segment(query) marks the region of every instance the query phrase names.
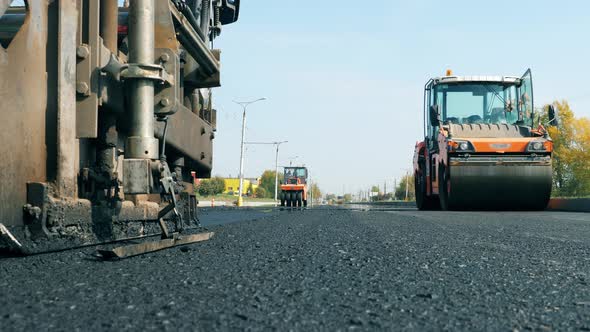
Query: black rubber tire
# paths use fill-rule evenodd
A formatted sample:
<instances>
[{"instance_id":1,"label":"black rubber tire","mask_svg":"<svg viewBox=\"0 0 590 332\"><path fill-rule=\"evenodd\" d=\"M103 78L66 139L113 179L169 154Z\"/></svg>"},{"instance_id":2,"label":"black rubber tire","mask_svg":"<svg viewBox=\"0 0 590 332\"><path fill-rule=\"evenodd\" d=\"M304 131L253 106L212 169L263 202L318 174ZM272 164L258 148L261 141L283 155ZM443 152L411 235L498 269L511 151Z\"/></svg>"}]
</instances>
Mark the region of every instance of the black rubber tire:
<instances>
[{"instance_id":1,"label":"black rubber tire","mask_svg":"<svg viewBox=\"0 0 590 332\"><path fill-rule=\"evenodd\" d=\"M416 205L419 210L427 210L426 207L426 183L425 183L423 174L419 174L418 172L415 172L414 177L415 187Z\"/></svg>"},{"instance_id":2,"label":"black rubber tire","mask_svg":"<svg viewBox=\"0 0 590 332\"><path fill-rule=\"evenodd\" d=\"M416 204L418 209L423 211L434 210L440 210L440 205L438 197L434 196L427 196L426 191L426 175L424 171L419 174L414 174L416 197ZM422 163L421 165L421 169L424 170Z\"/></svg>"},{"instance_id":3,"label":"black rubber tire","mask_svg":"<svg viewBox=\"0 0 590 332\"><path fill-rule=\"evenodd\" d=\"M282 190L279 196L280 198L280 206L283 207L285 206L286 202L285 196L285 192L282 192Z\"/></svg>"},{"instance_id":4,"label":"black rubber tire","mask_svg":"<svg viewBox=\"0 0 590 332\"><path fill-rule=\"evenodd\" d=\"M303 201L303 206L306 207L308 206L308 201L306 200Z\"/></svg>"},{"instance_id":5,"label":"black rubber tire","mask_svg":"<svg viewBox=\"0 0 590 332\"><path fill-rule=\"evenodd\" d=\"M302 201L303 193L301 192L297 192L295 196L295 200L296 200L297 207L302 207L303 205L303 199Z\"/></svg>"},{"instance_id":6,"label":"black rubber tire","mask_svg":"<svg viewBox=\"0 0 590 332\"><path fill-rule=\"evenodd\" d=\"M286 207L291 207L292 205L291 193L289 192L287 192L285 193Z\"/></svg>"},{"instance_id":7,"label":"black rubber tire","mask_svg":"<svg viewBox=\"0 0 590 332\"><path fill-rule=\"evenodd\" d=\"M453 206L450 203L450 195L452 194L450 191L450 173L444 164L440 164L438 168L439 170L438 174L439 188L439 200L441 209L445 211L452 210Z\"/></svg>"}]
</instances>

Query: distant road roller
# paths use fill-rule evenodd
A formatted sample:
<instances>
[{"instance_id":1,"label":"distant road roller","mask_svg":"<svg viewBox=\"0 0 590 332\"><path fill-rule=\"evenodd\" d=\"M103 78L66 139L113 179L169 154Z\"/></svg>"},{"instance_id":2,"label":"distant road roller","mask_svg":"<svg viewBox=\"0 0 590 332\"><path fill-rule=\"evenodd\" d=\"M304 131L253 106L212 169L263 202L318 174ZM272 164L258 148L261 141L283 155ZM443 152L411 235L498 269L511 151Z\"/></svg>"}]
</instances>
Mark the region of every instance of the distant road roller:
<instances>
[{"instance_id":1,"label":"distant road roller","mask_svg":"<svg viewBox=\"0 0 590 332\"><path fill-rule=\"evenodd\" d=\"M545 208L550 198L552 183L552 141L543 125L534 123L535 118L532 75L530 69L522 77L500 76L454 76L449 70L444 77L432 78L426 83L424 93L424 141L416 143L413 161L417 207L421 210L468 210L472 209L487 210L541 210ZM556 125L556 110L550 106L549 113L550 122L546 125Z\"/></svg>"},{"instance_id":2,"label":"distant road roller","mask_svg":"<svg viewBox=\"0 0 590 332\"><path fill-rule=\"evenodd\" d=\"M308 170L304 167L284 167L284 181L281 187L281 192L280 196L281 206L292 207L307 207L308 187Z\"/></svg>"}]
</instances>

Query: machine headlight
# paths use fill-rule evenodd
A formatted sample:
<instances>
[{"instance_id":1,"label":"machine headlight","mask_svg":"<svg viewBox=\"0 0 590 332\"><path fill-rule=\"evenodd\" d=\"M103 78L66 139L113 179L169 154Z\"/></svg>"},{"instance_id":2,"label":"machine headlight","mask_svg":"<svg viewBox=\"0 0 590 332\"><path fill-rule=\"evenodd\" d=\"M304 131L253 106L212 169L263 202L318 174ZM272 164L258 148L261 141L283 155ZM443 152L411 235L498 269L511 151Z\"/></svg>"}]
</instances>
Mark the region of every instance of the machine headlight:
<instances>
[{"instance_id":1,"label":"machine headlight","mask_svg":"<svg viewBox=\"0 0 590 332\"><path fill-rule=\"evenodd\" d=\"M450 150L450 151L455 152L474 152L474 148L472 144L468 141L464 141L458 140L460 141L453 141L449 144Z\"/></svg>"},{"instance_id":2,"label":"machine headlight","mask_svg":"<svg viewBox=\"0 0 590 332\"><path fill-rule=\"evenodd\" d=\"M546 141L534 141L530 143L529 144L527 150L533 152L539 152L546 151L545 142Z\"/></svg>"},{"instance_id":3,"label":"machine headlight","mask_svg":"<svg viewBox=\"0 0 590 332\"><path fill-rule=\"evenodd\" d=\"M544 149L543 143L541 142L535 142L532 144L532 148L535 150L540 150Z\"/></svg>"}]
</instances>

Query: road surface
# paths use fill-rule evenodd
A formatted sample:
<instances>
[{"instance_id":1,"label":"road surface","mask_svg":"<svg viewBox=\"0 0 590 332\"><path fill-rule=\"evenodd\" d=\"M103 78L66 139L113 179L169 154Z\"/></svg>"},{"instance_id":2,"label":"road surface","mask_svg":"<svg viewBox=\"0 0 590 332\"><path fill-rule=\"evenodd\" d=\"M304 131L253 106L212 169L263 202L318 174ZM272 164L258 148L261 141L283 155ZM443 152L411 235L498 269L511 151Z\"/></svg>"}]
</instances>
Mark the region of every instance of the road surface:
<instances>
[{"instance_id":1,"label":"road surface","mask_svg":"<svg viewBox=\"0 0 590 332\"><path fill-rule=\"evenodd\" d=\"M202 219L207 228L216 232L215 238L207 242L114 262L97 261L92 255L96 248L87 248L21 258L0 259L0 325L2 331L21 330L242 330L416 330L590 330L590 214L550 212L431 212L387 210L371 211L325 208L302 211L279 211L271 208L238 210L222 208L203 212Z\"/></svg>"}]
</instances>

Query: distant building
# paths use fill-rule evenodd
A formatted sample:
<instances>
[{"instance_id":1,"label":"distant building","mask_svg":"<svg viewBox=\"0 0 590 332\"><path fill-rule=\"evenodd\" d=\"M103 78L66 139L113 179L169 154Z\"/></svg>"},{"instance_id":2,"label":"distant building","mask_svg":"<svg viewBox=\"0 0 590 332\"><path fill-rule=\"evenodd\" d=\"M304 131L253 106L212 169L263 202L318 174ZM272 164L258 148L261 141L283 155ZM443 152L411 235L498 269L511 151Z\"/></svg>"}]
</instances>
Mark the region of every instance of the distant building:
<instances>
[{"instance_id":1,"label":"distant building","mask_svg":"<svg viewBox=\"0 0 590 332\"><path fill-rule=\"evenodd\" d=\"M228 194L237 196L239 192L239 182L240 182L239 178L225 178L224 181L225 186L224 190L224 194ZM259 179L244 179L244 194L246 194L251 184L254 193L259 186Z\"/></svg>"}]
</instances>

